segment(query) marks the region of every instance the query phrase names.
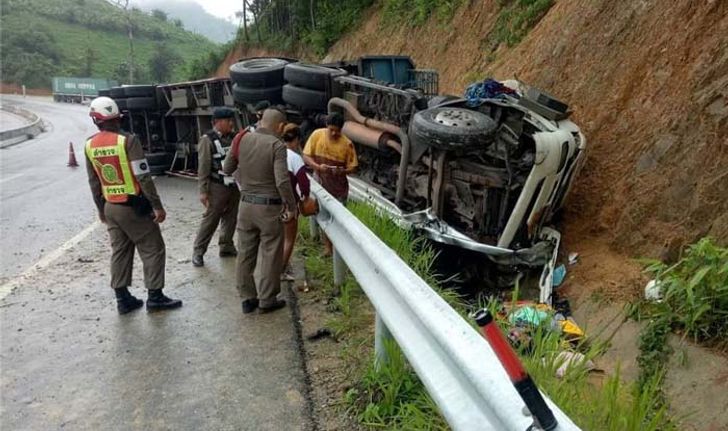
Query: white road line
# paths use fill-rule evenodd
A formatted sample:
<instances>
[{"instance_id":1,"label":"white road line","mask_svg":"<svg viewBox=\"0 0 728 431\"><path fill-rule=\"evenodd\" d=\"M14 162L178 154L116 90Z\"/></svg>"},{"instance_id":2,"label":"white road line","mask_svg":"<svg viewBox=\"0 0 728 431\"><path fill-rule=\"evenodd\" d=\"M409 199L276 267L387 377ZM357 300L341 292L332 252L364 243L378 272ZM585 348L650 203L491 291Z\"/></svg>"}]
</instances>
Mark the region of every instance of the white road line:
<instances>
[{"instance_id":1,"label":"white road line","mask_svg":"<svg viewBox=\"0 0 728 431\"><path fill-rule=\"evenodd\" d=\"M65 254L69 250L91 234L101 223L96 221L85 228L76 235L67 241L58 248L45 256L18 276L0 286L0 301L4 298L24 281L50 265Z\"/></svg>"},{"instance_id":2,"label":"white road line","mask_svg":"<svg viewBox=\"0 0 728 431\"><path fill-rule=\"evenodd\" d=\"M24 175L23 173L19 173L19 174L12 175L8 177L0 179L0 184L1 184L5 182L10 181L14 179L18 178Z\"/></svg>"}]
</instances>

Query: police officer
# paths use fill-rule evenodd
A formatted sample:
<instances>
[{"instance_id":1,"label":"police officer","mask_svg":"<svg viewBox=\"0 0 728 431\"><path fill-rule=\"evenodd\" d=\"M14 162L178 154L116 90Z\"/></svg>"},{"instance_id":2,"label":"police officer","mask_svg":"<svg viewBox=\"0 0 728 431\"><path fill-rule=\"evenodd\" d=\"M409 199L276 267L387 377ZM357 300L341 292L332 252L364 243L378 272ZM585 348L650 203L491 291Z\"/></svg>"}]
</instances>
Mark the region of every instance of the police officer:
<instances>
[{"instance_id":1,"label":"police officer","mask_svg":"<svg viewBox=\"0 0 728 431\"><path fill-rule=\"evenodd\" d=\"M234 136L233 131L235 123L233 110L228 108L218 108L213 111L213 129L204 134L199 140L198 149L198 174L200 201L206 209L194 243L192 262L194 266L199 267L204 265L204 255L217 227L221 224L221 229L219 237L219 256L224 257L233 257L238 255L232 239L235 231L240 194L233 178L222 172L224 158L229 149Z\"/></svg>"},{"instance_id":2,"label":"police officer","mask_svg":"<svg viewBox=\"0 0 728 431\"><path fill-rule=\"evenodd\" d=\"M147 311L177 308L182 305L182 301L168 298L162 292L165 280L165 245L158 225L167 217L151 177L141 144L135 136L120 131L120 114L117 104L109 97L98 97L90 105L90 115L100 131L86 141L85 150L88 178L94 201L98 209L100 220L107 225L112 248L111 267L111 287L115 290L118 313L124 314L139 308L143 305L143 301L133 296L127 288L131 285L134 254L136 249L142 259L145 285L148 290Z\"/></svg>"},{"instance_id":3,"label":"police officer","mask_svg":"<svg viewBox=\"0 0 728 431\"><path fill-rule=\"evenodd\" d=\"M224 172L231 174L235 172L241 191L241 202L238 217L238 244L240 251L237 261L237 285L242 301L242 313L249 313L257 309L263 314L286 307L286 302L277 298L280 291L280 279L283 261L283 224L294 220L296 216L296 205L287 168L287 152L285 144L278 138L283 131L286 119L285 114L275 109L266 109L263 114L258 128L242 137L237 152L229 152L224 161ZM256 266L261 270L257 286L253 276Z\"/></svg>"}]
</instances>

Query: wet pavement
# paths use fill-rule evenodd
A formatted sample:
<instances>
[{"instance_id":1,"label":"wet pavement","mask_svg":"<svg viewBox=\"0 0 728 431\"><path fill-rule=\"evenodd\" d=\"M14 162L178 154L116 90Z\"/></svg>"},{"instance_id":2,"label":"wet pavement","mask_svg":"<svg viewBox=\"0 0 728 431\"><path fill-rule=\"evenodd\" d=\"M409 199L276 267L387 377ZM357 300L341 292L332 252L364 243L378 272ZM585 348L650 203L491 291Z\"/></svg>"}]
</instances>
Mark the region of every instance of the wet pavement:
<instances>
[{"instance_id":1,"label":"wet pavement","mask_svg":"<svg viewBox=\"0 0 728 431\"><path fill-rule=\"evenodd\" d=\"M65 132L64 138L53 136L16 146L39 151L50 148L47 177L27 179L40 187L8 179L3 185L2 274L13 274L11 282L0 285L0 428L10 430L310 430L305 397L306 391L295 330L289 308L266 315L243 315L234 284L234 259L220 259L214 238L203 268L193 268L190 262L191 245L202 212L196 196L195 182L167 177L155 179L169 216L162 229L167 246L167 279L165 293L185 301L182 309L148 314L144 309L119 317L108 278L109 246L106 231L96 221L84 171L59 168L57 151L72 132ZM43 255L42 264L16 278L16 268L8 265L27 261L12 253L28 253L37 258L37 243L49 248L66 241L64 248ZM20 152L2 155L2 179L27 174L18 164L24 159ZM146 299L141 276L141 262L136 258L132 293ZM26 226L30 220L37 228L37 238L26 242L22 233L9 232L16 226ZM36 193L44 201L31 204L19 198L25 193ZM50 191L37 192L44 185L63 195L56 201Z\"/></svg>"},{"instance_id":2,"label":"wet pavement","mask_svg":"<svg viewBox=\"0 0 728 431\"><path fill-rule=\"evenodd\" d=\"M14 104L37 114L49 125L50 131L42 134L35 138L7 148L0 149L0 235L3 245L0 249L0 283L20 274L40 259L63 244L96 219L88 188L85 167L67 168L69 141L74 143L77 160L83 163L82 150L84 140L95 132L95 127L88 116L88 108L77 104L55 103L49 98L11 96L1 95L2 104Z\"/></svg>"},{"instance_id":3,"label":"wet pavement","mask_svg":"<svg viewBox=\"0 0 728 431\"><path fill-rule=\"evenodd\" d=\"M29 122L22 117L0 109L0 131L5 131L15 129L25 125Z\"/></svg>"}]
</instances>

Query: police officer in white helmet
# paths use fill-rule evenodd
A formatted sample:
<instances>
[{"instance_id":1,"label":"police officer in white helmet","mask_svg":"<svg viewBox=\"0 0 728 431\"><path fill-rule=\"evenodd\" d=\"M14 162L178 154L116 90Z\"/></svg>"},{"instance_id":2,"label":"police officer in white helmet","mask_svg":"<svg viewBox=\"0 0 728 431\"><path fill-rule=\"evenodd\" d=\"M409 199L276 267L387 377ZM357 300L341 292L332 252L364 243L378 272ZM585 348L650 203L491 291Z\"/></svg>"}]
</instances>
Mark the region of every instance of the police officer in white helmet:
<instances>
[{"instance_id":1,"label":"police officer in white helmet","mask_svg":"<svg viewBox=\"0 0 728 431\"><path fill-rule=\"evenodd\" d=\"M140 255L143 265L145 287L148 291L147 311L177 308L182 305L182 301L168 298L163 294L166 256L165 246L159 226L167 217L153 182L141 144L135 136L121 131L120 126L121 115L117 104L109 97L98 97L90 103L90 115L100 132L90 137L85 144L86 163L90 188L102 222L107 225L112 248L111 267L111 285L116 295L118 313L125 314L141 307L144 303L129 292L132 279L132 271L135 249Z\"/></svg>"}]
</instances>

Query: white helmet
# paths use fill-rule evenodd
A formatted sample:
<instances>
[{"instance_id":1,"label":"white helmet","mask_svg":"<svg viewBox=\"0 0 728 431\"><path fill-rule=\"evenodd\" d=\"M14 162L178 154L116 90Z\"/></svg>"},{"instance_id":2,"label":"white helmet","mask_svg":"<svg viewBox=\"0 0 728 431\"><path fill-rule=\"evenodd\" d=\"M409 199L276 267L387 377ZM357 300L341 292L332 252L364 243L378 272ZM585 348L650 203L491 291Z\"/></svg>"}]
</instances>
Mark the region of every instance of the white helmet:
<instances>
[{"instance_id":1,"label":"white helmet","mask_svg":"<svg viewBox=\"0 0 728 431\"><path fill-rule=\"evenodd\" d=\"M114 100L108 97L97 97L90 104L90 115L94 120L96 122L106 121L120 117L120 112L118 106Z\"/></svg>"}]
</instances>

